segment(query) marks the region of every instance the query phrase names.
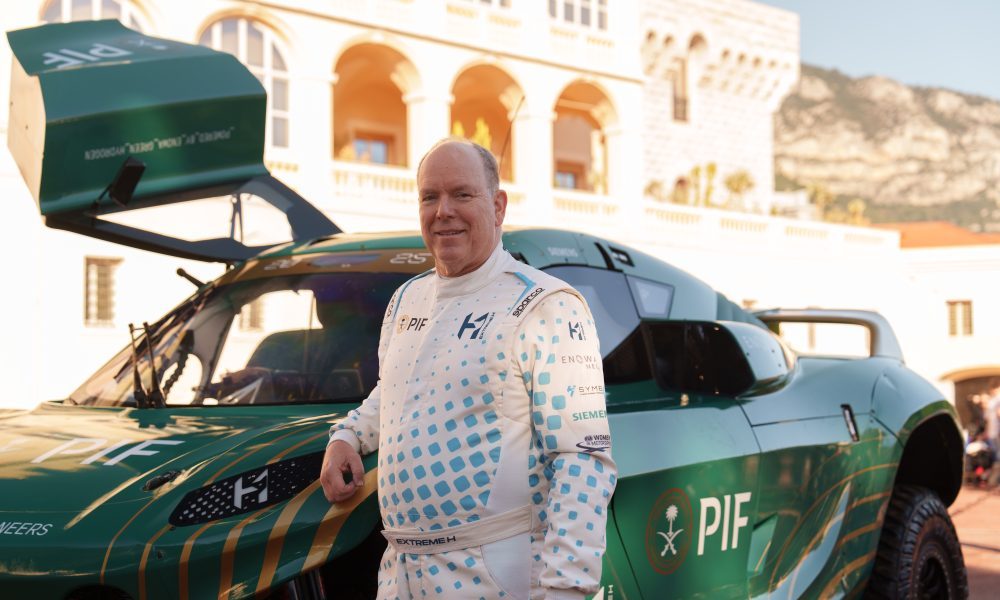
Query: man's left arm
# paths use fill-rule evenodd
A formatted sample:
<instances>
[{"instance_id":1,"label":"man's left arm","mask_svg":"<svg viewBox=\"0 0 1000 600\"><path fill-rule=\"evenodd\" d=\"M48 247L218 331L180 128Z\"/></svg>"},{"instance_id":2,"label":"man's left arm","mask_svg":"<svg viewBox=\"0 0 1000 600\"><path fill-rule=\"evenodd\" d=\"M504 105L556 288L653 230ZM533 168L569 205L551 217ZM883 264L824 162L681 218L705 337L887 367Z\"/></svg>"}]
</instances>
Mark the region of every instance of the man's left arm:
<instances>
[{"instance_id":1,"label":"man's left arm","mask_svg":"<svg viewBox=\"0 0 1000 600\"><path fill-rule=\"evenodd\" d=\"M606 413L602 361L596 329L589 311L579 297L566 291L547 297L524 318L517 343L523 379L530 395L534 444L544 452L549 492L544 496L545 482L532 481L534 492L532 499L536 504L545 503L545 543L540 583L546 590L546 598L580 598L598 589L605 544L607 506L616 483L616 466L610 455L611 440Z\"/></svg>"}]
</instances>

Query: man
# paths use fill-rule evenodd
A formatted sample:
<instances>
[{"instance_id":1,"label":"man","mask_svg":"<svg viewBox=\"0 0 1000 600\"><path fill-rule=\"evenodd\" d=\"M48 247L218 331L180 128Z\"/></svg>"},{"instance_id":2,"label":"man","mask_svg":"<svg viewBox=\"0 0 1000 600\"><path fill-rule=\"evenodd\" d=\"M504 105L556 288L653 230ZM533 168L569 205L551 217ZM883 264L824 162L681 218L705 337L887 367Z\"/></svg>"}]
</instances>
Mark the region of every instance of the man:
<instances>
[{"instance_id":1,"label":"man","mask_svg":"<svg viewBox=\"0 0 1000 600\"><path fill-rule=\"evenodd\" d=\"M584 299L564 282L514 260L499 244L507 197L499 188L497 163L488 150L466 141L446 140L434 146L417 167L422 238L435 259L435 269L404 284L395 293L385 314L379 349L380 383L360 407L331 429L321 479L327 498L336 502L350 497L364 481L360 453L379 451L378 480L379 504L388 545L379 571L379 598L487 598L578 599L597 590L605 544L606 509L617 478L605 412L601 359L595 326Z\"/></svg>"}]
</instances>

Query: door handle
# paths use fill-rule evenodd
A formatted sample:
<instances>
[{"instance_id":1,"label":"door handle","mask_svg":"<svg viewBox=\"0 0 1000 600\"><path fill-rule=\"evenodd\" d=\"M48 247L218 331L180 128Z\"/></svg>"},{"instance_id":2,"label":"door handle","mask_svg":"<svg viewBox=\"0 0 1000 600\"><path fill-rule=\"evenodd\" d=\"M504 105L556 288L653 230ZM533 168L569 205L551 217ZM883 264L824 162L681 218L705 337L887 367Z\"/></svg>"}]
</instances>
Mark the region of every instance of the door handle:
<instances>
[{"instance_id":1,"label":"door handle","mask_svg":"<svg viewBox=\"0 0 1000 600\"><path fill-rule=\"evenodd\" d=\"M843 415L848 431L853 442L858 442L860 439L853 411L849 404L842 404L841 406Z\"/></svg>"}]
</instances>

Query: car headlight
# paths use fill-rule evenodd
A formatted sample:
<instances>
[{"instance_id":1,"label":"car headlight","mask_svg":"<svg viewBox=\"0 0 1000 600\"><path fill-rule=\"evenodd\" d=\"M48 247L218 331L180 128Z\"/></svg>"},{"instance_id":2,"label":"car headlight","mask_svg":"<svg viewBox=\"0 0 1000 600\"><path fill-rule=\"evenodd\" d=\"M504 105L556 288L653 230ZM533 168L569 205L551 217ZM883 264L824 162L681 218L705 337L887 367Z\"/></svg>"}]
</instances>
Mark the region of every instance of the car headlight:
<instances>
[{"instance_id":1,"label":"car headlight","mask_svg":"<svg viewBox=\"0 0 1000 600\"><path fill-rule=\"evenodd\" d=\"M175 526L188 526L226 518L260 509L290 499L319 478L324 452L317 452L270 464L226 478L187 493L171 514L168 522Z\"/></svg>"}]
</instances>

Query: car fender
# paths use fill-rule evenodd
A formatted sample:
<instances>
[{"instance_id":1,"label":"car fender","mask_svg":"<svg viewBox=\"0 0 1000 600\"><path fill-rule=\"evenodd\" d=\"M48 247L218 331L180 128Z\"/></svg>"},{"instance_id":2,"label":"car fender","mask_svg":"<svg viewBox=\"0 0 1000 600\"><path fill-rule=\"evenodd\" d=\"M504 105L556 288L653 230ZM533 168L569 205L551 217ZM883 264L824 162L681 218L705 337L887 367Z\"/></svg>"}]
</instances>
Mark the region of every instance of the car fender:
<instances>
[{"instance_id":1,"label":"car fender","mask_svg":"<svg viewBox=\"0 0 1000 600\"><path fill-rule=\"evenodd\" d=\"M953 407L933 385L902 365L885 368L877 381L873 393L873 415L897 440L901 454L896 483L911 483L934 489L946 504L951 504L961 487L963 452L962 438Z\"/></svg>"}]
</instances>

